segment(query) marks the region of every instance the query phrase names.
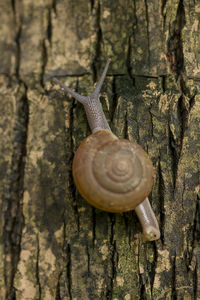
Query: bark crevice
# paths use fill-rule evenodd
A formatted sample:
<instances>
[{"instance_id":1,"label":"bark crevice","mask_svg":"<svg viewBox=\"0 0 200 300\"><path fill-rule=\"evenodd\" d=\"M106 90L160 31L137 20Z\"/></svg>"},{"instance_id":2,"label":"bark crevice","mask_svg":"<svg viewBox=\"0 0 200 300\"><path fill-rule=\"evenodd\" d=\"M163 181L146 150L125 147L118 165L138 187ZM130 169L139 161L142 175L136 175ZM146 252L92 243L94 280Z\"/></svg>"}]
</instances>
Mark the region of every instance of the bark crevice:
<instances>
[{"instance_id":1,"label":"bark crevice","mask_svg":"<svg viewBox=\"0 0 200 300\"><path fill-rule=\"evenodd\" d=\"M177 80L181 77L182 77L185 71L184 62L183 44L182 37L182 31L186 23L185 12L185 10L183 0L180 0L179 3L177 10L176 18L172 25L170 32L170 35L167 43L167 47L168 51L167 56L169 62L172 70L175 74L176 80Z\"/></svg>"},{"instance_id":2,"label":"bark crevice","mask_svg":"<svg viewBox=\"0 0 200 300\"><path fill-rule=\"evenodd\" d=\"M164 202L165 196L164 198L165 192L164 182L163 178L161 166L160 160L159 158L158 169L158 200L159 204L160 222L160 230L161 236L160 238L162 242L163 245L164 243L164 237L165 219L165 211Z\"/></svg>"},{"instance_id":3,"label":"bark crevice","mask_svg":"<svg viewBox=\"0 0 200 300\"><path fill-rule=\"evenodd\" d=\"M72 294L72 268L71 253L71 248L69 244L67 246L67 261L68 259L67 268L67 284L69 296L69 299L71 300L73 299Z\"/></svg>"},{"instance_id":4,"label":"bark crevice","mask_svg":"<svg viewBox=\"0 0 200 300\"><path fill-rule=\"evenodd\" d=\"M24 177L26 153L26 147L28 130L29 110L26 87L21 82L16 97L16 115L13 129L12 156L9 170L7 174L6 179L3 197L3 230L4 250L4 254L6 258L4 262L4 277L6 285L6 291L7 299L13 299L15 292L13 285L19 259L20 259L21 239L22 231L24 224L23 207Z\"/></svg>"},{"instance_id":5,"label":"bark crevice","mask_svg":"<svg viewBox=\"0 0 200 300\"><path fill-rule=\"evenodd\" d=\"M38 288L38 299L41 300L42 293L42 289L40 281L40 269L39 265L40 257L40 248L39 237L38 233L36 238L37 242L37 247L36 251L37 249L36 258L36 272L35 277L36 275L36 280Z\"/></svg>"},{"instance_id":6,"label":"bark crevice","mask_svg":"<svg viewBox=\"0 0 200 300\"><path fill-rule=\"evenodd\" d=\"M96 11L96 19L95 23L96 33L96 41L94 49L94 55L92 65L93 77L93 81L96 82L97 80L98 75L97 71L99 68L99 59L101 56L101 49L102 37L101 20L101 5L99 0L98 3Z\"/></svg>"}]
</instances>

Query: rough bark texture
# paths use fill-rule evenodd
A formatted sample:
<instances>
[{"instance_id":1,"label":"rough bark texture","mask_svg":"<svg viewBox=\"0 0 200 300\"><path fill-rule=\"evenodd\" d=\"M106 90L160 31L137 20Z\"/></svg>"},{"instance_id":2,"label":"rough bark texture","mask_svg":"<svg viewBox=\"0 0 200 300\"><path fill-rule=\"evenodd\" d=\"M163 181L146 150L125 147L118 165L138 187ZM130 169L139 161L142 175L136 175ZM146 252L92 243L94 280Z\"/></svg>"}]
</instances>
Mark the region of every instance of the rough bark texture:
<instances>
[{"instance_id":1,"label":"rough bark texture","mask_svg":"<svg viewBox=\"0 0 200 300\"><path fill-rule=\"evenodd\" d=\"M84 299L125 299L200 299L200 161L200 2L192 0L121 0L117 1L99 0L9 0L0 0L0 206L2 213L0 224L0 299ZM101 99L108 121L117 136L136 140L149 154L155 167L156 175L155 184L150 199L161 228L161 239L156 242L144 242L135 212L120 214L111 214L92 208L77 192L72 179L71 166L74 153L80 143L90 132L82 106L52 85L48 79L55 75L72 88L83 94L90 94L108 56L112 61L103 88Z\"/></svg>"}]
</instances>

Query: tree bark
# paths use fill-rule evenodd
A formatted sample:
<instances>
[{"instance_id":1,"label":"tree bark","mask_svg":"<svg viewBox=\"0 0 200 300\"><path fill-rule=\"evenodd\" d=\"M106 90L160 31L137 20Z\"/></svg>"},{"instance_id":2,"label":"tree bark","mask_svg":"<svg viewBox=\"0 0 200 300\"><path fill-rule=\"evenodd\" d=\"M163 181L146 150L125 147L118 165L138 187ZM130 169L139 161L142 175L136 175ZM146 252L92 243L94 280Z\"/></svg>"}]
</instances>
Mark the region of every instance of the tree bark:
<instances>
[{"instance_id":1,"label":"tree bark","mask_svg":"<svg viewBox=\"0 0 200 300\"><path fill-rule=\"evenodd\" d=\"M200 5L198 1L184 0L125 0L114 1L98 0L43 0L16 0L8 1L0 0L0 142L0 206L2 213L0 225L0 299L84 299L200 299L200 206L199 202L200 176L200 67ZM101 100L109 125L117 136L135 140L147 151L153 162L156 174L154 187L150 199L161 229L161 238L155 242L145 242L135 213L111 214L93 208L80 196L74 185L71 171L73 155L83 139L90 134L83 106L51 84L50 78L55 75L73 89L84 95L90 94L109 56L112 60L102 91Z\"/></svg>"}]
</instances>

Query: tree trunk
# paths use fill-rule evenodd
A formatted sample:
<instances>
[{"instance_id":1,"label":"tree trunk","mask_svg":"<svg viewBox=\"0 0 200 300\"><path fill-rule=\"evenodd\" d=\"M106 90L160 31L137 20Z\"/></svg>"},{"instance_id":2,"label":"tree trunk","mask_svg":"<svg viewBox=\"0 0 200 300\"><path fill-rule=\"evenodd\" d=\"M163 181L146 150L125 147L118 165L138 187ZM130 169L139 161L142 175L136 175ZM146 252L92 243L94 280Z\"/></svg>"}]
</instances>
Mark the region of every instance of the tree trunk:
<instances>
[{"instance_id":1,"label":"tree trunk","mask_svg":"<svg viewBox=\"0 0 200 300\"><path fill-rule=\"evenodd\" d=\"M199 86L200 78L200 1L182 0L133 0L108 1L104 0L38 0L14 0L10 1L0 0L0 134L0 203L2 212L0 238L0 299L74 299L120 299L200 299L200 207L199 203L200 175L200 90ZM117 136L135 140L147 151L154 164L156 176L150 200L161 230L161 238L155 242L145 242L135 213L111 214L93 208L82 198L75 188L71 172L73 155L83 139L90 134L83 106L51 83L50 78L55 75L73 89L85 95L91 92L109 56L112 61L102 90L101 101L108 121L113 131Z\"/></svg>"}]
</instances>

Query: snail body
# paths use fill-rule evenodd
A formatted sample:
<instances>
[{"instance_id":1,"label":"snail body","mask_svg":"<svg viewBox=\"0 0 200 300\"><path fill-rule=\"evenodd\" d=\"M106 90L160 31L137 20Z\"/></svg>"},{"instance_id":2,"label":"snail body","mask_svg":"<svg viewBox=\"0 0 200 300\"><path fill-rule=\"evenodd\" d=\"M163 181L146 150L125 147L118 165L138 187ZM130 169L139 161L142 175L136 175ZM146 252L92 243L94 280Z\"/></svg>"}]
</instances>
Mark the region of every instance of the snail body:
<instances>
[{"instance_id":1,"label":"snail body","mask_svg":"<svg viewBox=\"0 0 200 300\"><path fill-rule=\"evenodd\" d=\"M75 154L73 162L73 175L76 186L83 197L92 205L100 209L111 212L123 212L133 210L138 205L148 196L152 189L153 183L153 166L146 152L136 143L123 139L118 139L111 131L105 130L99 130L85 139L81 144Z\"/></svg>"},{"instance_id":2,"label":"snail body","mask_svg":"<svg viewBox=\"0 0 200 300\"><path fill-rule=\"evenodd\" d=\"M123 212L135 209L137 215L143 228L143 233L146 239L150 241L159 239L160 235L159 226L147 196L151 192L153 185L154 172L152 163L146 152L136 143L123 139L118 139L111 131L104 114L99 99L100 90L106 75L110 60L108 60L101 76L93 92L90 96L83 96L73 91L55 78L54 81L60 85L66 92L70 94L81 103L83 104L92 133L81 144L75 154L73 162L73 175L75 183L81 195L92 205L100 209L111 212Z\"/></svg>"}]
</instances>

